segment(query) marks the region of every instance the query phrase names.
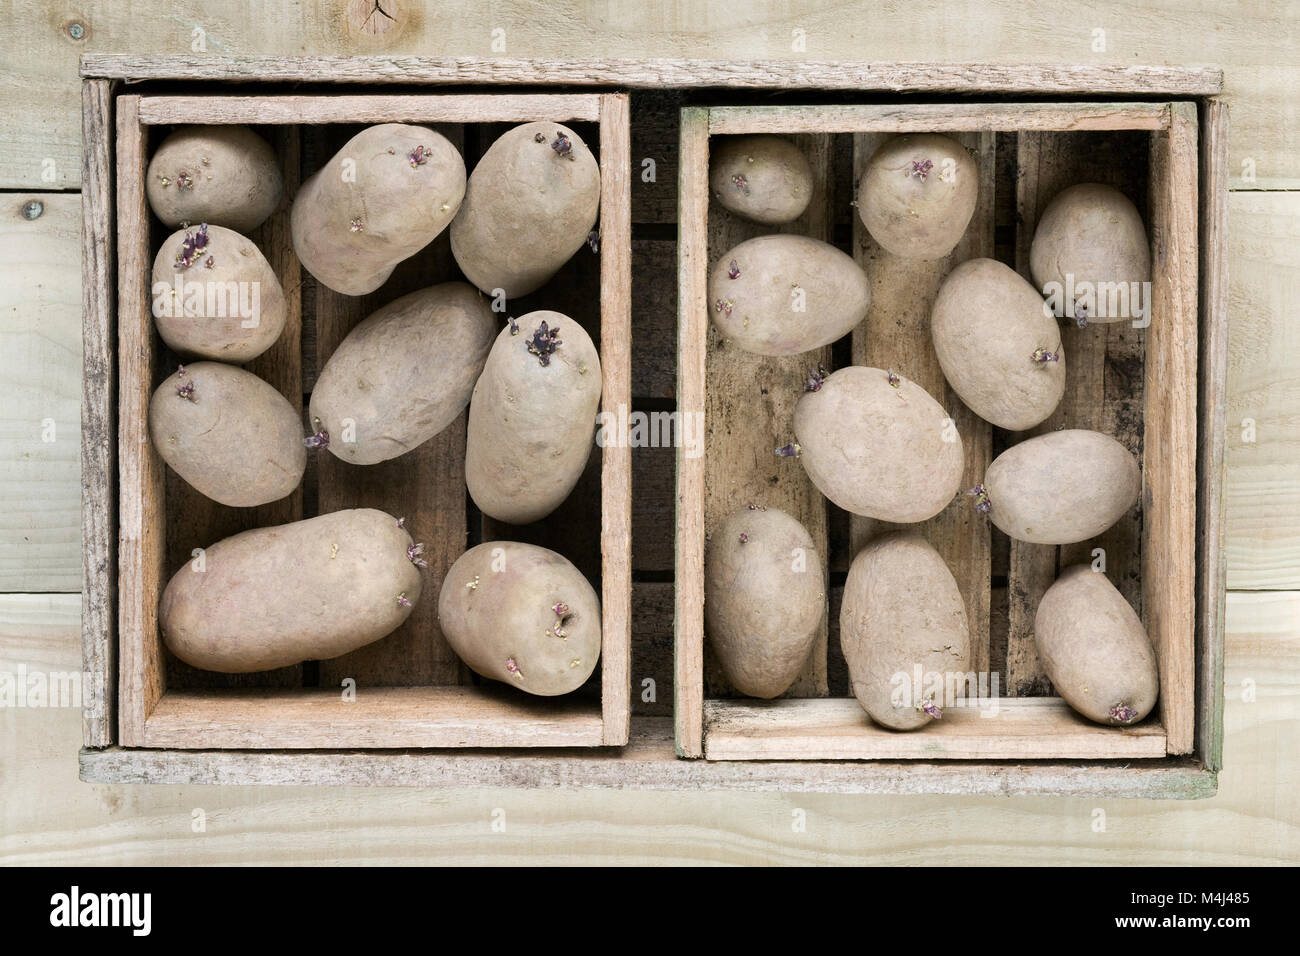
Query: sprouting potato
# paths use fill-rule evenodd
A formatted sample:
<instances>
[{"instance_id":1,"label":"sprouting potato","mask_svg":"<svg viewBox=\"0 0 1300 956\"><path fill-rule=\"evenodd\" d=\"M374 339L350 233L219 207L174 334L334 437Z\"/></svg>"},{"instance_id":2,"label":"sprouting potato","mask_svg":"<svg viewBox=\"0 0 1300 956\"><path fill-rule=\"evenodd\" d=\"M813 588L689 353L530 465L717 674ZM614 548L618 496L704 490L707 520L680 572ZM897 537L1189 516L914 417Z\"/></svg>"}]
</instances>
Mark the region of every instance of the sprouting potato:
<instances>
[{"instance_id":1,"label":"sprouting potato","mask_svg":"<svg viewBox=\"0 0 1300 956\"><path fill-rule=\"evenodd\" d=\"M746 219L763 224L781 224L791 222L803 214L813 194L813 176L810 163L799 148L787 140L774 135L748 135L716 138L710 161L710 189L722 207Z\"/></svg>"},{"instance_id":2,"label":"sprouting potato","mask_svg":"<svg viewBox=\"0 0 1300 956\"><path fill-rule=\"evenodd\" d=\"M943 258L957 246L973 215L978 199L978 166L969 152L956 140L937 134L906 134L889 139L872 155L858 186L857 209L871 237L886 251L901 258L931 260Z\"/></svg>"},{"instance_id":3,"label":"sprouting potato","mask_svg":"<svg viewBox=\"0 0 1300 956\"><path fill-rule=\"evenodd\" d=\"M246 234L262 224L279 205L284 189L280 166L269 144L245 125L213 126L184 126L167 136L151 158L146 176L146 195L153 213L169 228L208 223Z\"/></svg>"}]
</instances>

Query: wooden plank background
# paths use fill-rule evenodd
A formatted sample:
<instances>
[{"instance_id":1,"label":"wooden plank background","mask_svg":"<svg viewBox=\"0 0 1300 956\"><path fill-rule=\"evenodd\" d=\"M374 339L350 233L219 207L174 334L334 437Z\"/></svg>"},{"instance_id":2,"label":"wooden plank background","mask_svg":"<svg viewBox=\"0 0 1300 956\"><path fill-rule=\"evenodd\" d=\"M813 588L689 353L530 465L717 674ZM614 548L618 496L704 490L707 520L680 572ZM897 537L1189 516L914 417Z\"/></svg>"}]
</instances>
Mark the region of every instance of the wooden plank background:
<instances>
[{"instance_id":1,"label":"wooden plank background","mask_svg":"<svg viewBox=\"0 0 1300 956\"><path fill-rule=\"evenodd\" d=\"M1192 802L1030 798L858 798L821 795L478 791L456 794L378 790L91 786L76 780L82 716L76 707L0 710L0 863L282 862L309 856L345 862L511 861L971 863L994 862L1227 863L1300 862L1300 415L1300 313L1300 191L1300 155L1300 19L1285 5L1168 3L1144 12L1118 0L1099 0L1084 12L992 0L956 7L936 2L867 12L760 0L739 24L720 3L693 5L670 15L644 4L579 0L550 10L524 3L486 8L458 0L428 14L408 0L389 0L397 16L386 33L364 34L346 19L343 0L319 0L285 11L255 2L174 2L163 17L149 7L91 2L68 8L45 1L6 6L0 78L0 462L0 671L78 671L80 664L78 401L80 390L80 91L75 60L83 52L191 54L201 39L207 54L419 52L428 55L491 55L491 29L505 29L509 56L681 56L778 59L1211 64L1222 66L1231 114L1229 217L1230 335L1226 495L1228 579L1224 769L1218 797ZM641 94L633 100L634 408L672 410L676 305L659 291L675 288L676 93ZM634 457L633 703L639 712L667 715L671 706L672 452L645 448ZM491 833L491 813L505 809L512 839ZM190 831L195 808L207 814L206 834ZM807 812L807 832L791 831L794 809ZM1107 832L1092 832L1096 807L1108 813ZM44 203L39 218L22 215L31 199ZM42 441L45 419L56 422L52 441Z\"/></svg>"}]
</instances>

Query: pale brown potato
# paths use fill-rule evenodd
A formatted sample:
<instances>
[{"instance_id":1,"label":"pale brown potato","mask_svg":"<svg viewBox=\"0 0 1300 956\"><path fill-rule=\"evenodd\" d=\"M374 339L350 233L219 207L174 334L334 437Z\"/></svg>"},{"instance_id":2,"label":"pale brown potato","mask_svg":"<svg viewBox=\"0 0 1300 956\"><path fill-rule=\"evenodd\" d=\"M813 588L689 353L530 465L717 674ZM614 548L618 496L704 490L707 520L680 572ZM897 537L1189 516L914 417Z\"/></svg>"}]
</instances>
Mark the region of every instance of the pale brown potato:
<instances>
[{"instance_id":1,"label":"pale brown potato","mask_svg":"<svg viewBox=\"0 0 1300 956\"><path fill-rule=\"evenodd\" d=\"M1039 544L1069 544L1095 537L1114 525L1136 502L1142 485L1138 461L1121 443L1107 435L1089 430L1071 429L1046 433L1011 446L991 463L981 486L988 500L990 520L1001 530L1016 540Z\"/></svg>"},{"instance_id":2,"label":"pale brown potato","mask_svg":"<svg viewBox=\"0 0 1300 956\"><path fill-rule=\"evenodd\" d=\"M255 375L237 367L211 362L200 362L185 366L165 379L152 396L149 411L149 427L153 445L165 462L196 490L214 501L233 507L250 507L282 499L300 485L307 459L300 413L280 392Z\"/></svg>"},{"instance_id":3,"label":"pale brown potato","mask_svg":"<svg viewBox=\"0 0 1300 956\"><path fill-rule=\"evenodd\" d=\"M497 330L497 322L485 297L466 282L447 282L403 296L374 313L353 328L322 368L310 399L310 422L320 441L338 458L359 465L373 464L403 455L441 432L460 416L482 371Z\"/></svg>"},{"instance_id":4,"label":"pale brown potato","mask_svg":"<svg viewBox=\"0 0 1300 956\"><path fill-rule=\"evenodd\" d=\"M596 224L600 198L600 168L586 145L572 129L558 123L536 122L514 127L496 140L478 162L470 176L463 206L451 227L451 247L457 262L467 279L490 296L501 290L508 299L525 295L543 286L587 241Z\"/></svg>"},{"instance_id":5,"label":"pale brown potato","mask_svg":"<svg viewBox=\"0 0 1300 956\"><path fill-rule=\"evenodd\" d=\"M595 345L577 322L558 312L540 311L525 315L499 333L473 391L470 406L465 464L467 488L476 505L487 515L515 525L537 521L554 511L572 492L591 453L602 386L600 361Z\"/></svg>"},{"instance_id":6,"label":"pale brown potato","mask_svg":"<svg viewBox=\"0 0 1300 956\"><path fill-rule=\"evenodd\" d=\"M424 126L389 123L368 127L357 134L300 188L290 211L293 246L304 268L326 287L346 295L364 295L382 286L398 263L422 250L445 229L459 210L466 188L465 163L454 145L438 132Z\"/></svg>"},{"instance_id":7,"label":"pale brown potato","mask_svg":"<svg viewBox=\"0 0 1300 956\"><path fill-rule=\"evenodd\" d=\"M1098 723L1126 726L1141 721L1155 706L1159 692L1158 665L1154 649L1137 614L1103 573L1093 571L1089 565L1077 565L1064 570L1054 584L1044 594L1036 611L1034 636L1039 658L1054 688L1076 712Z\"/></svg>"},{"instance_id":8,"label":"pale brown potato","mask_svg":"<svg viewBox=\"0 0 1300 956\"><path fill-rule=\"evenodd\" d=\"M558 696L580 688L594 671L600 655L602 628L600 605L595 590L578 569L559 553L531 544L495 540L478 545L461 556L448 571L441 588L438 610L440 627L451 648L477 674L540 696Z\"/></svg>"},{"instance_id":9,"label":"pale brown potato","mask_svg":"<svg viewBox=\"0 0 1300 956\"><path fill-rule=\"evenodd\" d=\"M779 509L746 507L728 516L709 537L706 546L704 579L706 632L729 683L743 694L760 698L775 698L787 690L799 675L813 645L826 612L825 567L809 533L799 521Z\"/></svg>"},{"instance_id":10,"label":"pale brown potato","mask_svg":"<svg viewBox=\"0 0 1300 956\"><path fill-rule=\"evenodd\" d=\"M813 483L834 504L854 514L899 523L924 521L943 510L960 490L963 464L963 445L954 423L938 402L916 383L884 370L851 365L827 376L801 397L795 409L794 427L800 460Z\"/></svg>"},{"instance_id":11,"label":"pale brown potato","mask_svg":"<svg viewBox=\"0 0 1300 956\"><path fill-rule=\"evenodd\" d=\"M1134 321L1140 324L1149 320L1149 308L1150 246L1140 214L1133 202L1116 188L1096 183L1084 183L1065 188L1048 203L1036 226L1030 250L1031 275L1058 317L1068 317L1083 324Z\"/></svg>"},{"instance_id":12,"label":"pale brown potato","mask_svg":"<svg viewBox=\"0 0 1300 956\"><path fill-rule=\"evenodd\" d=\"M408 617L421 592L421 574L411 558L412 539L393 516L371 508L340 511L284 525L247 531L214 543L176 572L163 592L158 621L167 647L182 661L205 670L240 673L268 670L304 661L336 657L389 635Z\"/></svg>"},{"instance_id":13,"label":"pale brown potato","mask_svg":"<svg viewBox=\"0 0 1300 956\"><path fill-rule=\"evenodd\" d=\"M173 233L163 243L154 261L152 272L152 310L158 331L165 344L183 357L199 357L241 365L266 351L280 338L286 319L286 301L277 276L256 245L244 236L220 226L201 224Z\"/></svg>"},{"instance_id":14,"label":"pale brown potato","mask_svg":"<svg viewBox=\"0 0 1300 956\"><path fill-rule=\"evenodd\" d=\"M969 647L968 621L963 599L953 575L938 552L917 533L897 531L872 540L855 557L846 580L840 618L840 640L848 667L853 694L874 722L896 730L915 730L942 716L943 708L957 704L958 688L968 687Z\"/></svg>"},{"instance_id":15,"label":"pale brown potato","mask_svg":"<svg viewBox=\"0 0 1300 956\"><path fill-rule=\"evenodd\" d=\"M857 201L858 213L871 236L885 251L902 258L928 260L943 258L951 252L963 236L978 203L978 164L965 147L949 137L936 134L905 134L887 141L873 154L859 182Z\"/></svg>"},{"instance_id":16,"label":"pale brown potato","mask_svg":"<svg viewBox=\"0 0 1300 956\"><path fill-rule=\"evenodd\" d=\"M834 342L850 332L866 315L870 301L870 285L866 275L851 257L827 243L797 235L769 235L748 240L725 252L711 270L708 287L710 314L719 333L744 351L770 356L798 354Z\"/></svg>"},{"instance_id":17,"label":"pale brown potato","mask_svg":"<svg viewBox=\"0 0 1300 956\"><path fill-rule=\"evenodd\" d=\"M963 262L946 277L937 294L931 317L931 333L935 351L947 382L970 409L990 423L1006 430L1021 431L1042 423L1056 409L1065 391L1066 365L1058 323L1044 309L1044 302L1033 286L1006 265L991 259L981 258Z\"/></svg>"},{"instance_id":18,"label":"pale brown potato","mask_svg":"<svg viewBox=\"0 0 1300 956\"><path fill-rule=\"evenodd\" d=\"M803 214L813 194L813 176L810 163L801 150L791 142L778 136L759 135L716 137L710 157L710 188L718 202L726 209L748 220L763 224L781 224L791 222Z\"/></svg>"},{"instance_id":19,"label":"pale brown potato","mask_svg":"<svg viewBox=\"0 0 1300 956\"><path fill-rule=\"evenodd\" d=\"M167 136L152 156L146 176L146 196L153 212L168 228L204 223L219 225L244 234L260 226L278 206L284 189L280 165L270 145L246 125L216 126L184 126Z\"/></svg>"}]
</instances>

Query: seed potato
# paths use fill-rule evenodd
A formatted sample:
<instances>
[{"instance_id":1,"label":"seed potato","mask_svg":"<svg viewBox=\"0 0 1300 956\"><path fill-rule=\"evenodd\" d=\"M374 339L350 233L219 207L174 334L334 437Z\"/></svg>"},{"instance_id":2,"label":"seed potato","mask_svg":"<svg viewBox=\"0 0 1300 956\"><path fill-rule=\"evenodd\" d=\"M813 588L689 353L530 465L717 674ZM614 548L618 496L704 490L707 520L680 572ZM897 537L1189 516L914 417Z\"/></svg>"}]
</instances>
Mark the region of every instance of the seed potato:
<instances>
[{"instance_id":1,"label":"seed potato","mask_svg":"<svg viewBox=\"0 0 1300 956\"><path fill-rule=\"evenodd\" d=\"M814 485L834 504L854 514L894 522L919 522L942 511L959 491L963 467L963 447L959 433L941 405L916 383L879 369L851 366L835 371L800 398L795 409L794 428L803 465Z\"/></svg>"},{"instance_id":2,"label":"seed potato","mask_svg":"<svg viewBox=\"0 0 1300 956\"><path fill-rule=\"evenodd\" d=\"M323 285L345 295L364 295L382 286L398 263L421 251L445 229L459 210L466 187L465 163L454 145L440 134L424 126L391 123L371 126L358 133L301 187L290 211L293 246L302 264Z\"/></svg>"},{"instance_id":3,"label":"seed potato","mask_svg":"<svg viewBox=\"0 0 1300 956\"><path fill-rule=\"evenodd\" d=\"M966 674L969 663L968 621L963 599L954 577L938 552L916 533L898 531L873 540L855 557L846 580L841 611L840 637L855 697L874 722L896 730L915 730L941 714L948 701L933 692L932 675L941 675L946 688L948 674ZM922 680L914 678L919 665Z\"/></svg>"},{"instance_id":4,"label":"seed potato","mask_svg":"<svg viewBox=\"0 0 1300 956\"><path fill-rule=\"evenodd\" d=\"M763 224L781 224L791 222L803 214L813 194L813 176L810 163L801 150L788 140L772 135L723 136L717 140L710 159L710 187L715 197L724 208L748 220Z\"/></svg>"},{"instance_id":5,"label":"seed potato","mask_svg":"<svg viewBox=\"0 0 1300 956\"><path fill-rule=\"evenodd\" d=\"M726 252L714 266L709 278L708 291L712 320L719 333L745 351L770 356L798 354L834 342L851 331L865 317L871 300L868 277L851 257L827 243L797 235L769 235L748 240Z\"/></svg>"},{"instance_id":6,"label":"seed potato","mask_svg":"<svg viewBox=\"0 0 1300 956\"><path fill-rule=\"evenodd\" d=\"M586 242L596 223L600 197L600 167L582 139L572 129L556 123L536 122L515 127L497 139L479 161L470 176L463 206L451 227L451 248L466 279L491 296L499 288L511 299L540 289Z\"/></svg>"},{"instance_id":7,"label":"seed potato","mask_svg":"<svg viewBox=\"0 0 1300 956\"><path fill-rule=\"evenodd\" d=\"M982 487L988 499L990 521L1015 540L1041 544L1069 544L1093 538L1111 527L1137 502L1142 480L1137 460L1120 442L1102 433L1078 428L1047 433L1021 442L1007 449L990 464Z\"/></svg>"},{"instance_id":8,"label":"seed potato","mask_svg":"<svg viewBox=\"0 0 1300 956\"><path fill-rule=\"evenodd\" d=\"M408 617L421 592L421 574L410 558L411 538L394 517L371 508L340 511L284 525L247 531L213 544L174 574L164 591L158 614L165 645L182 661L203 669L228 673L263 671L310 660L334 658L388 635Z\"/></svg>"},{"instance_id":9,"label":"seed potato","mask_svg":"<svg viewBox=\"0 0 1300 956\"><path fill-rule=\"evenodd\" d=\"M932 342L947 382L972 411L995 426L1014 431L1026 430L1046 420L1057 407L1064 393L1066 376L1059 326L1044 309L1043 299L1031 285L1006 265L984 257L963 262L946 277L936 297L931 319Z\"/></svg>"},{"instance_id":10,"label":"seed potato","mask_svg":"<svg viewBox=\"0 0 1300 956\"><path fill-rule=\"evenodd\" d=\"M727 517L710 536L706 546L704 579L706 632L730 684L743 693L757 698L774 698L786 691L799 675L813 645L826 610L825 567L809 533L799 521L781 510L744 508Z\"/></svg>"},{"instance_id":11,"label":"seed potato","mask_svg":"<svg viewBox=\"0 0 1300 956\"><path fill-rule=\"evenodd\" d=\"M579 570L557 552L529 544L496 540L478 545L461 556L449 570L441 588L438 610L441 629L450 646L472 670L484 677L503 682L537 696L558 696L580 688L594 671L601 651L601 611L596 592Z\"/></svg>"},{"instance_id":12,"label":"seed potato","mask_svg":"<svg viewBox=\"0 0 1300 956\"><path fill-rule=\"evenodd\" d=\"M344 461L364 465L386 461L414 449L449 426L466 408L495 336L497 322L486 299L474 287L462 282L447 282L403 296L364 319L346 337L321 370L309 403L312 427L327 437L328 450Z\"/></svg>"},{"instance_id":13,"label":"seed potato","mask_svg":"<svg viewBox=\"0 0 1300 956\"><path fill-rule=\"evenodd\" d=\"M954 250L973 216L978 196L978 165L967 149L952 138L936 134L905 134L886 141L872 156L859 183L856 208L871 237L886 251L901 258L929 260L942 258Z\"/></svg>"},{"instance_id":14,"label":"seed potato","mask_svg":"<svg viewBox=\"0 0 1300 956\"><path fill-rule=\"evenodd\" d=\"M1143 719L1155 706L1159 692L1158 665L1152 645L1137 614L1105 575L1084 564L1067 568L1041 598L1035 617L1035 642L1042 665L1056 690L1075 711L1096 722L1114 725L1131 725Z\"/></svg>"},{"instance_id":15,"label":"seed potato","mask_svg":"<svg viewBox=\"0 0 1300 956\"><path fill-rule=\"evenodd\" d=\"M246 234L262 224L278 206L284 189L280 166L270 146L248 126L225 126L184 126L167 136L151 158L146 177L146 196L153 212L163 224L173 229L186 224L208 223Z\"/></svg>"},{"instance_id":16,"label":"seed potato","mask_svg":"<svg viewBox=\"0 0 1300 956\"><path fill-rule=\"evenodd\" d=\"M278 340L286 322L286 306L282 288L271 266L254 243L238 233L217 225L202 224L174 233L164 241L154 261L152 272L152 308L156 327L165 344L184 357L198 357L241 365L266 351Z\"/></svg>"}]
</instances>

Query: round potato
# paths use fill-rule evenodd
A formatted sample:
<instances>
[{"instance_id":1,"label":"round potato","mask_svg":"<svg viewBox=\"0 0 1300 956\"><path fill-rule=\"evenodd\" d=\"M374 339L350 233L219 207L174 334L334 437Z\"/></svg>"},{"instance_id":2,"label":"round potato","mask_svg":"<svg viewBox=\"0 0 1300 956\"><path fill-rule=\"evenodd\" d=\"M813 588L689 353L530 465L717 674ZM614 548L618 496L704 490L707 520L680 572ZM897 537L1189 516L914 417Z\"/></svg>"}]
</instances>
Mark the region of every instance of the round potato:
<instances>
[{"instance_id":1,"label":"round potato","mask_svg":"<svg viewBox=\"0 0 1300 956\"><path fill-rule=\"evenodd\" d=\"M524 316L500 331L471 396L465 464L467 487L476 505L488 516L513 524L529 524L550 514L568 497L581 475L591 452L602 383L599 356L590 338L578 323L557 312L539 311Z\"/></svg>"},{"instance_id":2,"label":"round potato","mask_svg":"<svg viewBox=\"0 0 1300 956\"><path fill-rule=\"evenodd\" d=\"M825 568L809 533L799 521L779 509L745 508L727 517L710 536L706 546L704 580L706 632L729 683L747 696L772 699L787 690L798 676L818 635L826 610Z\"/></svg>"},{"instance_id":3,"label":"round potato","mask_svg":"<svg viewBox=\"0 0 1300 956\"><path fill-rule=\"evenodd\" d=\"M955 705L947 689L965 685L969 656L968 621L963 599L954 577L938 552L916 533L896 531L869 542L854 559L845 583L840 623L840 637L854 695L875 723L897 730L914 730L941 716L943 707Z\"/></svg>"},{"instance_id":4,"label":"round potato","mask_svg":"<svg viewBox=\"0 0 1300 956\"><path fill-rule=\"evenodd\" d=\"M322 368L311 396L309 416L318 441L342 460L365 466L395 458L431 439L458 418L467 405L494 338L497 324L487 300L474 288L463 282L447 282L406 295L385 306L354 327Z\"/></svg>"},{"instance_id":5,"label":"round potato","mask_svg":"<svg viewBox=\"0 0 1300 956\"><path fill-rule=\"evenodd\" d=\"M150 160L146 177L146 195L153 213L169 228L204 222L246 234L262 224L279 205L284 189L280 165L268 143L246 126L183 126L165 138Z\"/></svg>"},{"instance_id":6,"label":"round potato","mask_svg":"<svg viewBox=\"0 0 1300 956\"><path fill-rule=\"evenodd\" d=\"M1065 390L1065 362L1058 325L1044 309L1044 302L1035 289L1012 269L992 259L982 258L963 262L946 277L935 300L931 320L932 341L945 378L964 403L981 418L1001 428L1018 432L1043 422L1057 407Z\"/></svg>"},{"instance_id":7,"label":"round potato","mask_svg":"<svg viewBox=\"0 0 1300 956\"><path fill-rule=\"evenodd\" d=\"M482 157L471 174L462 208L451 227L451 249L466 279L491 296L502 290L511 299L540 289L585 243L596 224L600 198L600 170L588 147L574 131L557 123L537 122L514 127L497 139Z\"/></svg>"},{"instance_id":8,"label":"round potato","mask_svg":"<svg viewBox=\"0 0 1300 956\"><path fill-rule=\"evenodd\" d=\"M955 140L936 134L906 134L888 140L873 154L859 183L857 206L861 220L874 240L886 251L901 258L931 260L949 255L962 237L974 213L978 196L978 166L968 150Z\"/></svg>"},{"instance_id":9,"label":"round potato","mask_svg":"<svg viewBox=\"0 0 1300 956\"><path fill-rule=\"evenodd\" d=\"M1079 324L1112 322L1150 317L1145 283L1150 280L1150 247L1140 214L1133 202L1113 187L1090 182L1069 187L1055 196L1043 211L1036 226L1030 250L1030 272L1057 316L1073 317Z\"/></svg>"},{"instance_id":10,"label":"round potato","mask_svg":"<svg viewBox=\"0 0 1300 956\"><path fill-rule=\"evenodd\" d=\"M164 241L154 261L152 273L152 308L156 327L165 344L184 357L198 357L241 365L266 351L279 339L286 320L286 305L282 288L271 266L254 243L238 233L220 226L202 224L173 233Z\"/></svg>"},{"instance_id":11,"label":"round potato","mask_svg":"<svg viewBox=\"0 0 1300 956\"><path fill-rule=\"evenodd\" d=\"M811 165L801 150L789 141L773 135L724 136L716 140L710 159L710 187L715 197L724 208L748 220L764 224L781 224L791 222L803 214L813 194L813 179Z\"/></svg>"},{"instance_id":12,"label":"round potato","mask_svg":"<svg viewBox=\"0 0 1300 956\"><path fill-rule=\"evenodd\" d=\"M154 393L149 407L149 427L153 445L165 462L190 485L210 499L231 507L250 507L282 499L299 485L307 463L300 413L280 392L252 373L236 367L212 362L202 362L183 367L163 382Z\"/></svg>"},{"instance_id":13,"label":"round potato","mask_svg":"<svg viewBox=\"0 0 1300 956\"><path fill-rule=\"evenodd\" d=\"M232 674L268 670L308 660L334 658L386 636L404 622L420 596L421 576L412 559L412 539L393 516L370 508L340 511L284 525L247 531L213 544L174 574L164 591L159 608L159 623L166 645L180 660L203 669Z\"/></svg>"},{"instance_id":14,"label":"round potato","mask_svg":"<svg viewBox=\"0 0 1300 956\"><path fill-rule=\"evenodd\" d=\"M1103 573L1093 571L1089 565L1076 565L1065 570L1043 596L1036 611L1034 636L1039 658L1055 689L1075 711L1091 720L1110 725L1130 725L1142 720L1154 708L1159 692L1158 666L1153 647L1137 614Z\"/></svg>"},{"instance_id":15,"label":"round potato","mask_svg":"<svg viewBox=\"0 0 1300 956\"><path fill-rule=\"evenodd\" d=\"M440 592L438 611L441 629L451 647L475 673L539 696L558 696L581 687L595 670L601 650L601 610L595 590L577 568L558 553L531 544L497 541L478 545L461 556L448 571Z\"/></svg>"},{"instance_id":16,"label":"round potato","mask_svg":"<svg viewBox=\"0 0 1300 956\"><path fill-rule=\"evenodd\" d=\"M1023 441L1007 449L990 464L981 487L987 501L989 518L1001 530L1016 540L1039 544L1068 544L1087 540L1107 530L1136 503L1141 487L1140 467L1133 455L1114 438L1091 430L1073 429L1052 432Z\"/></svg>"},{"instance_id":17,"label":"round potato","mask_svg":"<svg viewBox=\"0 0 1300 956\"><path fill-rule=\"evenodd\" d=\"M920 386L893 373L861 366L848 366L824 378L812 376L809 388L795 406L794 425L800 459L812 482L832 503L854 514L899 523L924 521L945 509L960 489L963 466L962 439L944 409Z\"/></svg>"},{"instance_id":18,"label":"round potato","mask_svg":"<svg viewBox=\"0 0 1300 956\"><path fill-rule=\"evenodd\" d=\"M326 287L347 295L364 295L382 286L399 263L423 249L445 229L457 213L465 193L466 175L463 159L451 141L428 127L402 124L384 124L368 127L357 134L300 188L290 211L293 246L304 268Z\"/></svg>"},{"instance_id":19,"label":"round potato","mask_svg":"<svg viewBox=\"0 0 1300 956\"><path fill-rule=\"evenodd\" d=\"M769 235L748 240L726 252L714 266L709 279L708 292L713 322L719 333L744 351L771 356L798 354L834 342L852 330L865 317L871 300L868 277L851 257L827 243L797 235Z\"/></svg>"}]
</instances>

